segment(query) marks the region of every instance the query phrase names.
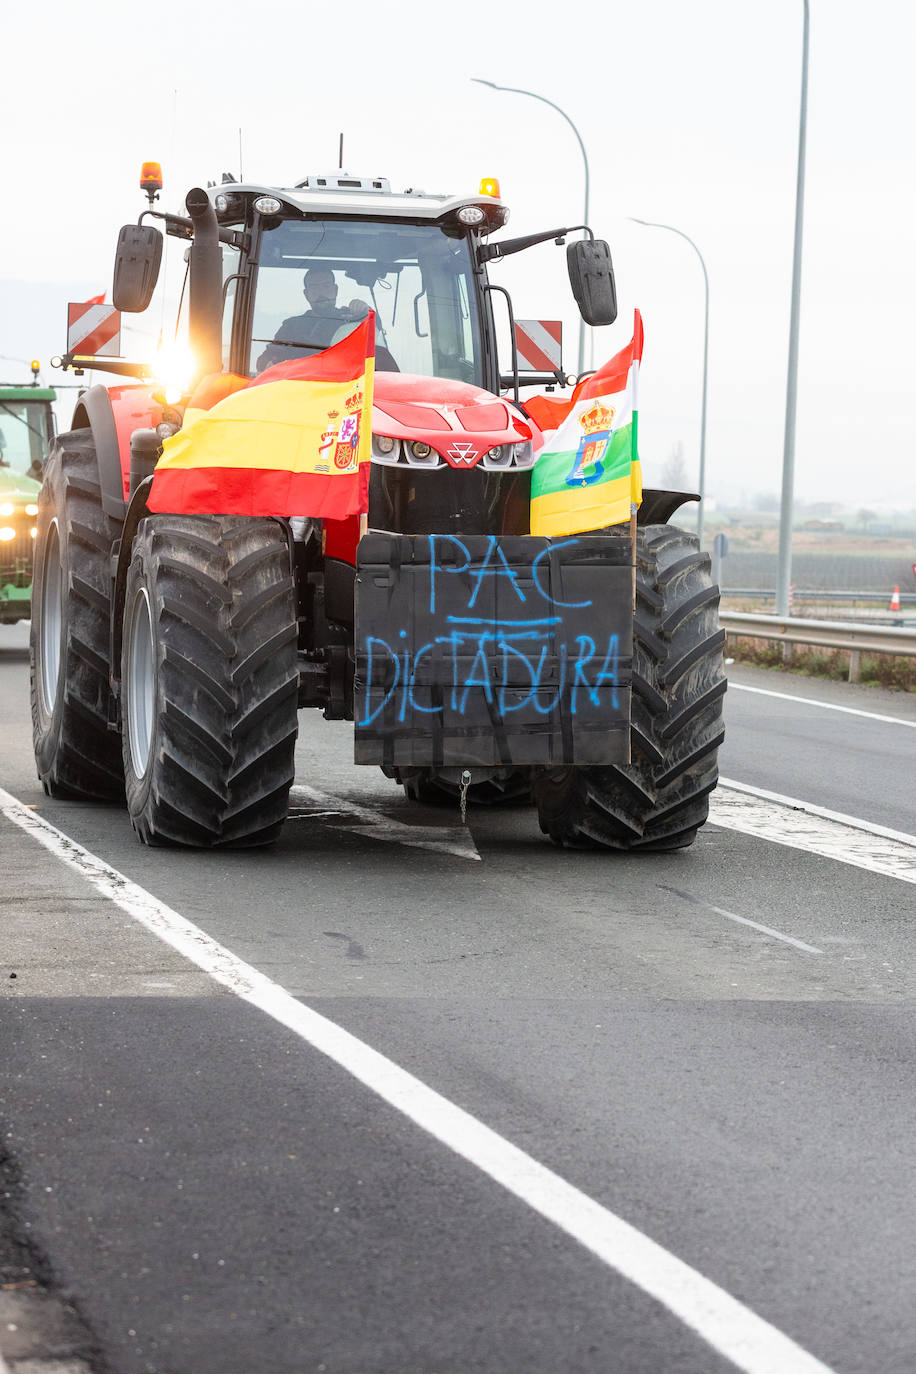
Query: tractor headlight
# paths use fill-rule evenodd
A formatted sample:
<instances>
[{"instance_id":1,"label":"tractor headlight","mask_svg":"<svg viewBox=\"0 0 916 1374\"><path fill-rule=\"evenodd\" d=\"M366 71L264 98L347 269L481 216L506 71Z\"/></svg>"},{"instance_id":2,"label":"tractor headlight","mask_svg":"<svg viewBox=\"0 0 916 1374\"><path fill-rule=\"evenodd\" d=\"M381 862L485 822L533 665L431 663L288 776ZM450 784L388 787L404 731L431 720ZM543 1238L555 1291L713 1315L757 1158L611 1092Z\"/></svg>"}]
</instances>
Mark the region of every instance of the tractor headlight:
<instances>
[{"instance_id":1,"label":"tractor headlight","mask_svg":"<svg viewBox=\"0 0 916 1374\"><path fill-rule=\"evenodd\" d=\"M34 516L38 514L38 505L33 503L25 505L25 513L28 515Z\"/></svg>"},{"instance_id":2,"label":"tractor headlight","mask_svg":"<svg viewBox=\"0 0 916 1374\"><path fill-rule=\"evenodd\" d=\"M417 440L405 445L407 461L409 465L414 467L433 468L439 467L442 463L440 456L426 441Z\"/></svg>"},{"instance_id":3,"label":"tractor headlight","mask_svg":"<svg viewBox=\"0 0 916 1374\"><path fill-rule=\"evenodd\" d=\"M16 535L15 529L9 526L0 527L0 542L9 542L15 539Z\"/></svg>"},{"instance_id":4,"label":"tractor headlight","mask_svg":"<svg viewBox=\"0 0 916 1374\"><path fill-rule=\"evenodd\" d=\"M396 465L400 457L400 441L389 436L372 434L371 455L374 461L389 465Z\"/></svg>"},{"instance_id":5,"label":"tractor headlight","mask_svg":"<svg viewBox=\"0 0 916 1374\"><path fill-rule=\"evenodd\" d=\"M504 444L491 447L484 456L484 467L488 469L495 469L507 468L511 465L513 446L509 444Z\"/></svg>"},{"instance_id":6,"label":"tractor headlight","mask_svg":"<svg viewBox=\"0 0 916 1374\"><path fill-rule=\"evenodd\" d=\"M526 469L533 467L535 460L535 456L531 441L517 442L513 446L513 452L514 464L517 468Z\"/></svg>"},{"instance_id":7,"label":"tractor headlight","mask_svg":"<svg viewBox=\"0 0 916 1374\"><path fill-rule=\"evenodd\" d=\"M0 517L10 517L14 514L15 508L12 503L7 502L7 503L0 504Z\"/></svg>"},{"instance_id":8,"label":"tractor headlight","mask_svg":"<svg viewBox=\"0 0 916 1374\"><path fill-rule=\"evenodd\" d=\"M525 469L532 467L534 463L534 456L531 441L513 442L493 446L485 452L482 463L483 467L488 470L503 470L516 468Z\"/></svg>"}]
</instances>

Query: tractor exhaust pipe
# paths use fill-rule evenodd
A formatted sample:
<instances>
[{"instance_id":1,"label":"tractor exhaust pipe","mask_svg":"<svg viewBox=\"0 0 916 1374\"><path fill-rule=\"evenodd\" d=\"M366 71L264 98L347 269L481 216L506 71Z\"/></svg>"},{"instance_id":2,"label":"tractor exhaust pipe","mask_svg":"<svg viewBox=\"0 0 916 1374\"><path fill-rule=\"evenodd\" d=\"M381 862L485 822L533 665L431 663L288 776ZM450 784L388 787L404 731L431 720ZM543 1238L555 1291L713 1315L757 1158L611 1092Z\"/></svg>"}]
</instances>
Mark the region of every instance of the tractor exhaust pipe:
<instances>
[{"instance_id":1,"label":"tractor exhaust pipe","mask_svg":"<svg viewBox=\"0 0 916 1374\"><path fill-rule=\"evenodd\" d=\"M196 364L196 380L222 369L222 259L216 215L205 190L196 187L187 194L186 205L194 230L189 259L189 319L190 341Z\"/></svg>"}]
</instances>

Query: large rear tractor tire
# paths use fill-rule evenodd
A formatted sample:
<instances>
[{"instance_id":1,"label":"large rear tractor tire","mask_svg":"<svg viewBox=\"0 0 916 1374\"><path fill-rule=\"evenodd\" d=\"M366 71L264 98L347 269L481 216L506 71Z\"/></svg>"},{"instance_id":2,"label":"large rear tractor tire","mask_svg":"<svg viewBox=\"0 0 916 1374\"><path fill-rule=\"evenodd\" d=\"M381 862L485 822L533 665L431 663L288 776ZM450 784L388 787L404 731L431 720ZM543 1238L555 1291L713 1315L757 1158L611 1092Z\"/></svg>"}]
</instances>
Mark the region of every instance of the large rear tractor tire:
<instances>
[{"instance_id":1,"label":"large rear tractor tire","mask_svg":"<svg viewBox=\"0 0 916 1374\"><path fill-rule=\"evenodd\" d=\"M540 827L557 845L635 850L672 850L690 845L708 815L708 796L717 783L717 750L724 736L722 705L726 688L722 652L725 634L718 626L719 591L711 579L709 555L701 553L695 537L675 527L655 525L639 529L637 540L637 601L635 618L631 719L631 763L627 766L569 768L544 774L534 782Z\"/></svg>"},{"instance_id":2,"label":"large rear tractor tire","mask_svg":"<svg viewBox=\"0 0 916 1374\"><path fill-rule=\"evenodd\" d=\"M276 840L287 814L289 789L293 780L298 688L296 597L285 533L277 521L257 518L156 515L140 522L126 585L122 663L122 733L127 802L133 827L144 844L203 847L264 845Z\"/></svg>"},{"instance_id":3,"label":"large rear tractor tire","mask_svg":"<svg viewBox=\"0 0 916 1374\"><path fill-rule=\"evenodd\" d=\"M109 726L111 697L110 680L111 546L120 533L120 523L109 518L102 508L97 456L91 430L77 430L57 437L47 460L39 502L30 637L31 701L34 749L38 774L47 795L109 801L123 797L123 777L120 739Z\"/></svg>"}]
</instances>

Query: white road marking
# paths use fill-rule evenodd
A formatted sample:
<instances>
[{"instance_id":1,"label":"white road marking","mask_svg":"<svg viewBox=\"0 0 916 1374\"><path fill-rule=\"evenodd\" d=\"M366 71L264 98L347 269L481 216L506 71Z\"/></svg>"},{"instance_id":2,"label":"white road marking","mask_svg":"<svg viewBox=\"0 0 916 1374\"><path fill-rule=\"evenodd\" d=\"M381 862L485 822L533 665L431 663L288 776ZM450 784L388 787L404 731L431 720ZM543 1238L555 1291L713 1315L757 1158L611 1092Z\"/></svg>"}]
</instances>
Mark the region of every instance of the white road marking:
<instances>
[{"instance_id":1,"label":"white road marking","mask_svg":"<svg viewBox=\"0 0 916 1374\"><path fill-rule=\"evenodd\" d=\"M659 885L660 889L671 893L691 903L702 907L737 923L750 927L771 937L789 944L805 952L819 955L823 954L823 950L784 933L715 905L680 889Z\"/></svg>"},{"instance_id":2,"label":"white road marking","mask_svg":"<svg viewBox=\"0 0 916 1374\"><path fill-rule=\"evenodd\" d=\"M720 786L745 793L842 824L872 834L895 840L905 845L916 847L916 835L882 826L844 813L839 813L805 801L729 779L720 778Z\"/></svg>"},{"instance_id":3,"label":"white road marking","mask_svg":"<svg viewBox=\"0 0 916 1374\"><path fill-rule=\"evenodd\" d=\"M461 858L480 861L481 857L469 829L465 826L423 826L408 824L391 819L379 811L356 804L305 785L293 785L290 795L293 806L299 805L301 818L315 817L322 819L326 825L377 840L391 841L409 846L447 853ZM348 815L363 823L355 825L345 821ZM334 816L341 818L336 824L328 818ZM289 819L297 819L295 812Z\"/></svg>"},{"instance_id":4,"label":"white road marking","mask_svg":"<svg viewBox=\"0 0 916 1374\"><path fill-rule=\"evenodd\" d=\"M899 836L899 832L886 832L854 818L846 818L789 798L778 798L778 794L762 795L759 790L723 779L710 799L709 819L711 823L855 866L909 883L916 883L916 840L909 836Z\"/></svg>"},{"instance_id":5,"label":"white road marking","mask_svg":"<svg viewBox=\"0 0 916 1374\"><path fill-rule=\"evenodd\" d=\"M772 690L755 687L729 681L728 691L744 691L781 699L805 705L836 711L866 718L880 722L893 724L916 729L916 721L881 714L864 710Z\"/></svg>"},{"instance_id":6,"label":"white road marking","mask_svg":"<svg viewBox=\"0 0 916 1374\"><path fill-rule=\"evenodd\" d=\"M60 860L84 876L99 893L249 1004L256 1006L333 1061L449 1149L465 1159L595 1255L602 1262L655 1299L723 1357L748 1374L831 1374L830 1369L723 1289L402 1068L304 1004L210 938L204 932L0 789L0 812Z\"/></svg>"}]
</instances>

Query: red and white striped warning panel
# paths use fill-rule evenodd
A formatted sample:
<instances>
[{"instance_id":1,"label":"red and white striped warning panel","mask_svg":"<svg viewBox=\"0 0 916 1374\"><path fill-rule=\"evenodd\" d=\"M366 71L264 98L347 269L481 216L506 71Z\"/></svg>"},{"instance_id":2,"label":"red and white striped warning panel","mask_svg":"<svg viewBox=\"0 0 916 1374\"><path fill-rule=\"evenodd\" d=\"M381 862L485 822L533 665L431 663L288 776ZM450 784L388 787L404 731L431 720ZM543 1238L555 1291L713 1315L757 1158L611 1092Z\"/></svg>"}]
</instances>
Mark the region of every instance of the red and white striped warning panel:
<instances>
[{"instance_id":1,"label":"red and white striped warning panel","mask_svg":"<svg viewBox=\"0 0 916 1374\"><path fill-rule=\"evenodd\" d=\"M87 356L120 356L120 311L108 304L84 303L68 303L67 351L70 355L77 354Z\"/></svg>"},{"instance_id":2,"label":"red and white striped warning panel","mask_svg":"<svg viewBox=\"0 0 916 1374\"><path fill-rule=\"evenodd\" d=\"M515 322L515 334L519 368L541 372L552 372L561 368L562 356L562 321L544 320L517 320Z\"/></svg>"}]
</instances>

